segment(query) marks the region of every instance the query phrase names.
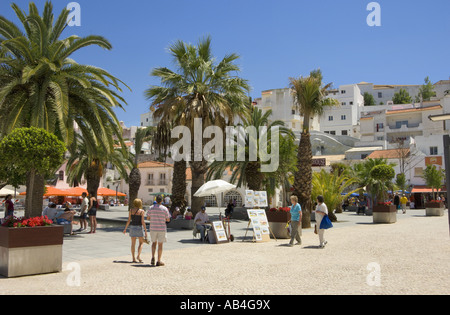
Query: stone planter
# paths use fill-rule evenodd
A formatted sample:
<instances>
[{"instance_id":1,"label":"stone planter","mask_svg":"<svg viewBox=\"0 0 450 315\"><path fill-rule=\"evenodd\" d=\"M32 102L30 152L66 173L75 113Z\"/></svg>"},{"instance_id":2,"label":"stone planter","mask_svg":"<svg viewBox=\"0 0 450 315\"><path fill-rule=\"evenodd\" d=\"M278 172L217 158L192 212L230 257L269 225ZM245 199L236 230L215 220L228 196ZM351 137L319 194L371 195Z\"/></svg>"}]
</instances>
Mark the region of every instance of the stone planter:
<instances>
[{"instance_id":1,"label":"stone planter","mask_svg":"<svg viewBox=\"0 0 450 315\"><path fill-rule=\"evenodd\" d=\"M58 272L62 272L62 249L64 233L64 226L48 226L46 227L22 228L12 228L0 227L0 275L10 278Z\"/></svg>"},{"instance_id":2,"label":"stone planter","mask_svg":"<svg viewBox=\"0 0 450 315\"><path fill-rule=\"evenodd\" d=\"M441 202L439 203L425 203L426 212L426 216L444 216L445 204Z\"/></svg>"},{"instance_id":3,"label":"stone planter","mask_svg":"<svg viewBox=\"0 0 450 315\"><path fill-rule=\"evenodd\" d=\"M274 236L278 239L290 239L290 234L289 234L287 229L286 228L287 223L291 220L291 216L290 212L279 211L275 212L271 211L266 211L266 214L269 222L269 226Z\"/></svg>"},{"instance_id":4,"label":"stone planter","mask_svg":"<svg viewBox=\"0 0 450 315\"><path fill-rule=\"evenodd\" d=\"M374 206L373 207L373 222L376 223L390 224L398 222L397 221L397 210L395 205L376 205Z\"/></svg>"}]
</instances>

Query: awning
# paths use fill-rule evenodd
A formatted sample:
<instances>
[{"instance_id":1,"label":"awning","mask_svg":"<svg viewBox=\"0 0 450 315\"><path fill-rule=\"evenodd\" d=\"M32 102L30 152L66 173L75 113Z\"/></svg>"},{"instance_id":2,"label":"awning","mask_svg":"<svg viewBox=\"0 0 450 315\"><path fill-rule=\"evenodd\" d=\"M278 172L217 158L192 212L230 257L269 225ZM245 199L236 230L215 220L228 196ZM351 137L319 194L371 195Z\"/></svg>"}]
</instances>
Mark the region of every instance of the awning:
<instances>
[{"instance_id":1,"label":"awning","mask_svg":"<svg viewBox=\"0 0 450 315\"><path fill-rule=\"evenodd\" d=\"M425 186L415 186L417 187L413 188L411 193L432 193L433 191L433 189L429 187ZM440 193L445 192L447 191L445 186L440 190L434 190L435 193Z\"/></svg>"}]
</instances>

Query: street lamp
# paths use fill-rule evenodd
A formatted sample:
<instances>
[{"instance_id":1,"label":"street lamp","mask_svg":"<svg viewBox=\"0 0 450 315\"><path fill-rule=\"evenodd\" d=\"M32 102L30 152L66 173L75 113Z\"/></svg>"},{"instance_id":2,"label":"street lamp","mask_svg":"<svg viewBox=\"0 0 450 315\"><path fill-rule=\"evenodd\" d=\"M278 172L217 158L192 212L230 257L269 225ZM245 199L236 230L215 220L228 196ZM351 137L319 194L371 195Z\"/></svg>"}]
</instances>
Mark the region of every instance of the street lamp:
<instances>
[{"instance_id":1,"label":"street lamp","mask_svg":"<svg viewBox=\"0 0 450 315\"><path fill-rule=\"evenodd\" d=\"M449 190L450 182L450 135L444 135L444 145L445 167L446 178L447 194L447 205L449 204L450 200L450 188ZM442 115L430 115L429 118L431 121L436 122L450 120L450 114L444 114ZM450 227L450 210L449 212L449 229Z\"/></svg>"}]
</instances>

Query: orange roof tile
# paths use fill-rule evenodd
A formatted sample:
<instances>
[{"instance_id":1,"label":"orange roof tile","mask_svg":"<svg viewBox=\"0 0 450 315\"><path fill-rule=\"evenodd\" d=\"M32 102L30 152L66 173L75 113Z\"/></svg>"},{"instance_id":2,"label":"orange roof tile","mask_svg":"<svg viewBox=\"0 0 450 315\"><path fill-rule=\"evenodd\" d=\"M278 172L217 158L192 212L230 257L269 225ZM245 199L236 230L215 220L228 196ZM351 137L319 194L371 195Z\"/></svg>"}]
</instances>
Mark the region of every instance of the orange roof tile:
<instances>
[{"instance_id":1,"label":"orange roof tile","mask_svg":"<svg viewBox=\"0 0 450 315\"><path fill-rule=\"evenodd\" d=\"M413 112L417 111L417 112L421 111L436 110L442 109L442 106L440 105L436 105L438 106L433 106L421 108L406 109L402 110L387 111L386 114L387 115L402 113L406 113Z\"/></svg>"},{"instance_id":2,"label":"orange roof tile","mask_svg":"<svg viewBox=\"0 0 450 315\"><path fill-rule=\"evenodd\" d=\"M410 149L392 149L390 150L381 150L375 151L366 158L369 159L377 159L381 158L388 159L398 159L402 157L408 156L410 153Z\"/></svg>"},{"instance_id":3,"label":"orange roof tile","mask_svg":"<svg viewBox=\"0 0 450 315\"><path fill-rule=\"evenodd\" d=\"M165 168L174 167L172 166L174 165L161 162L155 161L147 161L149 162L144 162L139 164L138 167L141 168Z\"/></svg>"}]
</instances>

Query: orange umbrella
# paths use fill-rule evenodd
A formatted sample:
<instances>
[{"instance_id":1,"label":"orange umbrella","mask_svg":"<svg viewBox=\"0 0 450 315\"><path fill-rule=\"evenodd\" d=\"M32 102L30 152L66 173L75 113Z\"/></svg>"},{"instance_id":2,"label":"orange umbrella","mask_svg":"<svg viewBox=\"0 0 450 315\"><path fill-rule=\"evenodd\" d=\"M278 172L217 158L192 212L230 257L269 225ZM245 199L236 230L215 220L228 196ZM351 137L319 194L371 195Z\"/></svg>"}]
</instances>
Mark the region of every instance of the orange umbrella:
<instances>
[{"instance_id":1,"label":"orange umbrella","mask_svg":"<svg viewBox=\"0 0 450 315\"><path fill-rule=\"evenodd\" d=\"M87 190L80 187L75 187L67 190L65 190L68 195L69 193L69 196L76 197L78 197L82 195L82 193L84 193L88 194L88 192Z\"/></svg>"},{"instance_id":2,"label":"orange umbrella","mask_svg":"<svg viewBox=\"0 0 450 315\"><path fill-rule=\"evenodd\" d=\"M58 189L54 187L48 186L46 186L46 193L45 191L44 197L61 196L69 196L66 191ZM26 195L26 192L24 192L19 195Z\"/></svg>"},{"instance_id":3,"label":"orange umbrella","mask_svg":"<svg viewBox=\"0 0 450 315\"><path fill-rule=\"evenodd\" d=\"M116 192L117 191L106 188L99 188L97 192L98 195L101 196L116 196ZM117 192L117 196L124 197L128 196L127 195L123 193L119 192Z\"/></svg>"}]
</instances>

